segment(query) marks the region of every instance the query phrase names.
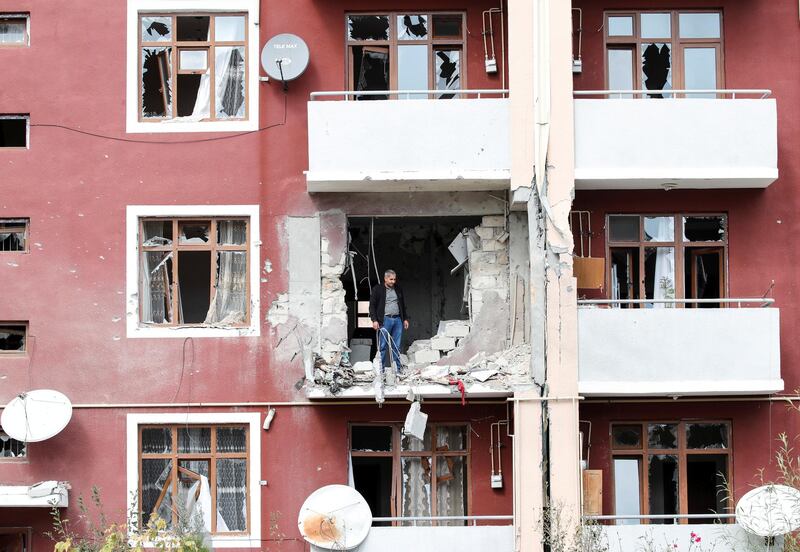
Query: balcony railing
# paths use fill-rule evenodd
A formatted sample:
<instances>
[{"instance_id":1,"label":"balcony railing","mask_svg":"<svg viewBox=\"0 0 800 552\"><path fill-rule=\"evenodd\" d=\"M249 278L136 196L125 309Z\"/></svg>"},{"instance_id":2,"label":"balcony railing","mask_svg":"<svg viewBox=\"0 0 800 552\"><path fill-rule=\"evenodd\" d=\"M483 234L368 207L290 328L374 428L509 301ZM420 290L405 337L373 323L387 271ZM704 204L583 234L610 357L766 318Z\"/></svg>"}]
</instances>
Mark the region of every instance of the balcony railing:
<instances>
[{"instance_id":1,"label":"balcony railing","mask_svg":"<svg viewBox=\"0 0 800 552\"><path fill-rule=\"evenodd\" d=\"M470 525L454 526L441 525L435 526L421 526L409 525L389 527L372 527L366 539L358 548L359 552L383 552L387 550L412 550L418 552L440 552L444 550L457 550L461 552L483 552L490 550L497 552L514 552L514 535L513 516L451 516L385 517L373 518L374 522L432 523L446 521L463 521ZM503 525L486 525L482 523L498 522L508 522Z\"/></svg>"},{"instance_id":2,"label":"balcony railing","mask_svg":"<svg viewBox=\"0 0 800 552\"><path fill-rule=\"evenodd\" d=\"M769 89L704 89L700 90L588 90L575 92L575 168L576 188L581 189L764 188L777 179L777 107ZM642 98L657 95L663 98Z\"/></svg>"},{"instance_id":3,"label":"balcony railing","mask_svg":"<svg viewBox=\"0 0 800 552\"><path fill-rule=\"evenodd\" d=\"M762 395L782 391L784 387L780 374L780 333L779 308L748 308L744 305L770 307L775 303L772 298L724 298L720 299L690 299L578 300L579 391L586 396ZM599 308L602 304L618 306L659 306L663 308ZM679 308L705 304L742 308Z\"/></svg>"},{"instance_id":4,"label":"balcony railing","mask_svg":"<svg viewBox=\"0 0 800 552\"><path fill-rule=\"evenodd\" d=\"M313 92L308 103L308 130L309 168L306 174L308 192L460 191L508 189L510 178L509 121L507 89L479 89L475 90L414 90ZM353 101L361 96L394 98L386 101ZM435 99L442 95L453 96L453 99Z\"/></svg>"}]
</instances>

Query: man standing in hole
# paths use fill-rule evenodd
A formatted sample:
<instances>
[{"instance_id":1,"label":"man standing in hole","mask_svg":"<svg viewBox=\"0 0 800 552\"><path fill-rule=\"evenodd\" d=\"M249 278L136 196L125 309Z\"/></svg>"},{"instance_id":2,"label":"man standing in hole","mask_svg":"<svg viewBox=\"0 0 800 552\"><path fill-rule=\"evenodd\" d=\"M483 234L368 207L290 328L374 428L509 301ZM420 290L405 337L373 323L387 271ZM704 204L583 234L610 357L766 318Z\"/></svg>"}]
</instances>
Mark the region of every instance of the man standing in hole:
<instances>
[{"instance_id":1,"label":"man standing in hole","mask_svg":"<svg viewBox=\"0 0 800 552\"><path fill-rule=\"evenodd\" d=\"M394 270L389 269L384 272L384 282L377 285L371 291L369 312L373 327L379 333L379 344L383 367L387 366L387 344L391 346L392 357L398 373L403 369L400 358L400 352L403 330L409 328L408 314L405 303L403 291L397 284L397 276Z\"/></svg>"}]
</instances>

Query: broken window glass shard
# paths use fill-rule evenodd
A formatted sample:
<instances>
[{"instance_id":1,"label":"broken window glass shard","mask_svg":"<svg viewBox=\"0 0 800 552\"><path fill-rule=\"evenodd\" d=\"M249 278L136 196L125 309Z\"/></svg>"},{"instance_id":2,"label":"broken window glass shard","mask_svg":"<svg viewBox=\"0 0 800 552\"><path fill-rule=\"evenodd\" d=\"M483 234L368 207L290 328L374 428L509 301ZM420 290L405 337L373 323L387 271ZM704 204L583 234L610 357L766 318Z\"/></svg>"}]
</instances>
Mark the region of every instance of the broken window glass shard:
<instances>
[{"instance_id":1,"label":"broken window glass shard","mask_svg":"<svg viewBox=\"0 0 800 552\"><path fill-rule=\"evenodd\" d=\"M152 220L143 221L143 246L150 247L166 246L172 244L173 234L172 221Z\"/></svg>"},{"instance_id":2,"label":"broken window glass shard","mask_svg":"<svg viewBox=\"0 0 800 552\"><path fill-rule=\"evenodd\" d=\"M230 453L243 453L247 451L246 430L244 427L221 427L217 429L217 439L216 446L217 452Z\"/></svg>"},{"instance_id":3,"label":"broken window glass shard","mask_svg":"<svg viewBox=\"0 0 800 552\"><path fill-rule=\"evenodd\" d=\"M218 236L218 243L221 245L244 245L247 240L246 222L239 220L221 220L217 222Z\"/></svg>"},{"instance_id":4,"label":"broken window glass shard","mask_svg":"<svg viewBox=\"0 0 800 552\"><path fill-rule=\"evenodd\" d=\"M428 45L413 45L402 45L398 46L398 90L428 90ZM408 94L406 95L400 95L400 99L427 99L427 94Z\"/></svg>"},{"instance_id":5,"label":"broken window glass shard","mask_svg":"<svg viewBox=\"0 0 800 552\"><path fill-rule=\"evenodd\" d=\"M216 42L225 41L245 41L245 16L216 16L214 24L215 33L214 37Z\"/></svg>"},{"instance_id":6,"label":"broken window glass shard","mask_svg":"<svg viewBox=\"0 0 800 552\"><path fill-rule=\"evenodd\" d=\"M26 443L12 438L0 429L0 459L5 458L22 458L26 457Z\"/></svg>"},{"instance_id":7,"label":"broken window glass shard","mask_svg":"<svg viewBox=\"0 0 800 552\"><path fill-rule=\"evenodd\" d=\"M241 532L247 530L247 463L246 459L225 458L216 460L217 522L217 532Z\"/></svg>"},{"instance_id":8,"label":"broken window glass shard","mask_svg":"<svg viewBox=\"0 0 800 552\"><path fill-rule=\"evenodd\" d=\"M678 457L674 455L649 455L648 469L649 515L669 515L678 513ZM675 520L656 519L649 522L655 524L674 524Z\"/></svg>"},{"instance_id":9,"label":"broken window glass shard","mask_svg":"<svg viewBox=\"0 0 800 552\"><path fill-rule=\"evenodd\" d=\"M611 215L609 218L609 241L639 241L639 217L635 215Z\"/></svg>"},{"instance_id":10,"label":"broken window glass shard","mask_svg":"<svg viewBox=\"0 0 800 552\"><path fill-rule=\"evenodd\" d=\"M673 424L656 423L648 425L648 445L650 448L665 449L672 449L677 448L677 443L678 439L677 432L677 425Z\"/></svg>"},{"instance_id":11,"label":"broken window glass shard","mask_svg":"<svg viewBox=\"0 0 800 552\"><path fill-rule=\"evenodd\" d=\"M612 428L612 442L614 448L620 448L641 449L642 445L642 429L640 425L614 425Z\"/></svg>"},{"instance_id":12,"label":"broken window glass shard","mask_svg":"<svg viewBox=\"0 0 800 552\"><path fill-rule=\"evenodd\" d=\"M214 324L231 325L243 323L246 318L247 306L246 285L247 263L247 253L242 251L222 251L217 253L217 276L215 284L215 292L204 321L207 324Z\"/></svg>"},{"instance_id":13,"label":"broken window glass shard","mask_svg":"<svg viewBox=\"0 0 800 552\"><path fill-rule=\"evenodd\" d=\"M427 26L428 16L424 15L399 15L397 18L397 35L399 40L423 40L427 38L428 33Z\"/></svg>"},{"instance_id":14,"label":"broken window glass shard","mask_svg":"<svg viewBox=\"0 0 800 552\"><path fill-rule=\"evenodd\" d=\"M686 426L686 447L692 449L728 449L728 425L723 423L688 423Z\"/></svg>"},{"instance_id":15,"label":"broken window glass shard","mask_svg":"<svg viewBox=\"0 0 800 552\"><path fill-rule=\"evenodd\" d=\"M389 47L366 47L356 46L352 47L353 65L354 69L353 74L354 79L353 90L358 91L380 91L389 89ZM386 100L388 95L356 95L355 100Z\"/></svg>"},{"instance_id":16,"label":"broken window glass shard","mask_svg":"<svg viewBox=\"0 0 800 552\"><path fill-rule=\"evenodd\" d=\"M641 44L641 55L642 63L641 67L642 75L642 84L646 90L672 90L671 45L666 43ZM658 98L671 97L671 94L657 94L646 94L650 98Z\"/></svg>"},{"instance_id":17,"label":"broken window glass shard","mask_svg":"<svg viewBox=\"0 0 800 552\"><path fill-rule=\"evenodd\" d=\"M170 61L172 53L172 48L157 47L155 48L143 48L141 52L142 68L142 116L150 118L172 117L172 99Z\"/></svg>"},{"instance_id":18,"label":"broken window glass shard","mask_svg":"<svg viewBox=\"0 0 800 552\"><path fill-rule=\"evenodd\" d=\"M351 431L351 450L356 451L382 451L387 452L392 450L392 428L389 426L373 426L352 426Z\"/></svg>"},{"instance_id":19,"label":"broken window glass shard","mask_svg":"<svg viewBox=\"0 0 800 552\"><path fill-rule=\"evenodd\" d=\"M179 52L179 66L181 71L203 71L207 69L208 65L208 50L191 50L181 49Z\"/></svg>"},{"instance_id":20,"label":"broken window glass shard","mask_svg":"<svg viewBox=\"0 0 800 552\"><path fill-rule=\"evenodd\" d=\"M608 26L608 37L621 36L633 36L633 16L609 16L607 20Z\"/></svg>"},{"instance_id":21,"label":"broken window glass shard","mask_svg":"<svg viewBox=\"0 0 800 552\"><path fill-rule=\"evenodd\" d=\"M358 41L369 40L389 40L389 30L390 22L388 16L380 15L348 15L348 35L350 40Z\"/></svg>"},{"instance_id":22,"label":"broken window glass shard","mask_svg":"<svg viewBox=\"0 0 800 552\"><path fill-rule=\"evenodd\" d=\"M152 16L143 16L141 19L141 36L142 42L172 42L172 17Z\"/></svg>"},{"instance_id":23,"label":"broken window glass shard","mask_svg":"<svg viewBox=\"0 0 800 552\"><path fill-rule=\"evenodd\" d=\"M402 486L402 517L422 517L431 516L431 457L401 457ZM431 525L430 521L422 521L420 522L403 522L404 525Z\"/></svg>"},{"instance_id":24,"label":"broken window glass shard","mask_svg":"<svg viewBox=\"0 0 800 552\"><path fill-rule=\"evenodd\" d=\"M211 428L207 427L191 427L179 427L177 431L178 443L178 453L207 453L211 451Z\"/></svg>"},{"instance_id":25,"label":"broken window glass shard","mask_svg":"<svg viewBox=\"0 0 800 552\"><path fill-rule=\"evenodd\" d=\"M142 252L141 280L141 321L145 323L170 323L172 319L172 296L173 252Z\"/></svg>"},{"instance_id":26,"label":"broken window glass shard","mask_svg":"<svg viewBox=\"0 0 800 552\"><path fill-rule=\"evenodd\" d=\"M210 40L210 16L177 16L177 40L180 41L206 42Z\"/></svg>"},{"instance_id":27,"label":"broken window glass shard","mask_svg":"<svg viewBox=\"0 0 800 552\"><path fill-rule=\"evenodd\" d=\"M671 38L671 15L668 13L640 13L640 32L641 38L647 39L662 38Z\"/></svg>"},{"instance_id":28,"label":"broken window glass shard","mask_svg":"<svg viewBox=\"0 0 800 552\"><path fill-rule=\"evenodd\" d=\"M162 427L149 427L141 429L141 452L144 454L165 454L172 452L172 433L170 428Z\"/></svg>"},{"instance_id":29,"label":"broken window glass shard","mask_svg":"<svg viewBox=\"0 0 800 552\"><path fill-rule=\"evenodd\" d=\"M245 114L246 87L245 78L245 47L216 47L215 52L215 109L216 117L221 119L238 118L243 118Z\"/></svg>"},{"instance_id":30,"label":"broken window glass shard","mask_svg":"<svg viewBox=\"0 0 800 552\"><path fill-rule=\"evenodd\" d=\"M179 244L205 244L209 242L210 222L208 221L188 221L179 223Z\"/></svg>"},{"instance_id":31,"label":"broken window glass shard","mask_svg":"<svg viewBox=\"0 0 800 552\"><path fill-rule=\"evenodd\" d=\"M432 17L432 33L434 39L443 38L462 38L462 16L459 14L434 14Z\"/></svg>"},{"instance_id":32,"label":"broken window glass shard","mask_svg":"<svg viewBox=\"0 0 800 552\"><path fill-rule=\"evenodd\" d=\"M171 525L172 519L172 489L170 483L172 468L172 460L167 458L142 458L141 463L141 490L140 494L142 514L142 523L146 526L152 515L156 515Z\"/></svg>"},{"instance_id":33,"label":"broken window glass shard","mask_svg":"<svg viewBox=\"0 0 800 552\"><path fill-rule=\"evenodd\" d=\"M193 524L197 524L201 522L207 531L211 531L210 518L202 510L203 502L210 504L210 490L208 486L210 460L179 460L177 478L177 503L179 507L178 518L189 518Z\"/></svg>"},{"instance_id":34,"label":"broken window glass shard","mask_svg":"<svg viewBox=\"0 0 800 552\"><path fill-rule=\"evenodd\" d=\"M26 349L26 326L21 324L6 324L0 324L0 352L7 353L24 352Z\"/></svg>"},{"instance_id":35,"label":"broken window glass shard","mask_svg":"<svg viewBox=\"0 0 800 552\"><path fill-rule=\"evenodd\" d=\"M434 50L434 58L436 65L436 90L461 90L460 69L460 50ZM444 93L437 96L438 99L451 99L457 96L456 94L450 94Z\"/></svg>"},{"instance_id":36,"label":"broken window glass shard","mask_svg":"<svg viewBox=\"0 0 800 552\"><path fill-rule=\"evenodd\" d=\"M27 227L29 223L29 219L0 219L0 252L26 251L26 246Z\"/></svg>"}]
</instances>

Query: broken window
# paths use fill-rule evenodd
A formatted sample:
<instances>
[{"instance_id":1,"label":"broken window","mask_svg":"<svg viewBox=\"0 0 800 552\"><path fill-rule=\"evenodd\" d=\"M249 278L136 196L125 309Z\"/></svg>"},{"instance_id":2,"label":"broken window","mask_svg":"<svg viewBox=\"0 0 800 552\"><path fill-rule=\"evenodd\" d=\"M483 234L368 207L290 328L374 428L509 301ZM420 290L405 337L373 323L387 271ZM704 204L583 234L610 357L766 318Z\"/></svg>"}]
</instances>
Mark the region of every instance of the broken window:
<instances>
[{"instance_id":1,"label":"broken window","mask_svg":"<svg viewBox=\"0 0 800 552\"><path fill-rule=\"evenodd\" d=\"M15 46L27 46L29 43L29 14L0 14L0 47Z\"/></svg>"},{"instance_id":2,"label":"broken window","mask_svg":"<svg viewBox=\"0 0 800 552\"><path fill-rule=\"evenodd\" d=\"M30 528L0 527L0 551L5 552L30 552L31 532Z\"/></svg>"},{"instance_id":3,"label":"broken window","mask_svg":"<svg viewBox=\"0 0 800 552\"><path fill-rule=\"evenodd\" d=\"M26 443L12 438L0 429L0 459L26 458L27 454L27 447Z\"/></svg>"},{"instance_id":4,"label":"broken window","mask_svg":"<svg viewBox=\"0 0 800 552\"><path fill-rule=\"evenodd\" d=\"M27 349L27 324L19 322L0 322L0 354L5 354L24 353Z\"/></svg>"},{"instance_id":5,"label":"broken window","mask_svg":"<svg viewBox=\"0 0 800 552\"><path fill-rule=\"evenodd\" d=\"M647 423L611 424L615 514L620 515L724 514L729 505L724 495L719 492L730 479L729 466L730 452L728 444L730 427L728 422L651 422ZM647 521L652 524L675 524L678 520L659 519ZM712 518L692 522L713 523L716 518ZM620 520L616 523L638 523L638 520Z\"/></svg>"},{"instance_id":6,"label":"broken window","mask_svg":"<svg viewBox=\"0 0 800 552\"><path fill-rule=\"evenodd\" d=\"M468 426L461 424L429 424L422 439L402 434L402 424L380 425L351 425L351 458L354 486L366 499L375 517L403 517L466 516L467 512L469 436ZM396 525L465 525L464 520L446 521L417 521L397 522ZM386 524L376 521L376 525Z\"/></svg>"},{"instance_id":7,"label":"broken window","mask_svg":"<svg viewBox=\"0 0 800 552\"><path fill-rule=\"evenodd\" d=\"M231 14L182 14L139 14L139 36L141 99L140 120L239 120L246 119L247 77L246 61L247 39L246 33L247 15L243 13Z\"/></svg>"},{"instance_id":8,"label":"broken window","mask_svg":"<svg viewBox=\"0 0 800 552\"><path fill-rule=\"evenodd\" d=\"M0 148L28 148L29 126L29 115L0 115Z\"/></svg>"},{"instance_id":9,"label":"broken window","mask_svg":"<svg viewBox=\"0 0 800 552\"><path fill-rule=\"evenodd\" d=\"M653 303L644 303L645 308L672 306L671 299L692 299L701 300L686 303L687 307L718 308L721 304L708 300L726 297L727 219L726 215L609 215L607 221L609 276L611 284L611 300L654 299Z\"/></svg>"},{"instance_id":10,"label":"broken window","mask_svg":"<svg viewBox=\"0 0 800 552\"><path fill-rule=\"evenodd\" d=\"M140 219L140 322L149 324L170 325L211 325L234 326L246 325L249 321L248 274L249 227L247 219Z\"/></svg>"},{"instance_id":11,"label":"broken window","mask_svg":"<svg viewBox=\"0 0 800 552\"><path fill-rule=\"evenodd\" d=\"M624 90L637 89L655 91L644 96L651 98L662 98L673 97L668 91L673 89L700 90L715 90L722 87L722 15L719 11L673 12L611 12L606 14L607 85L610 90ZM716 98L716 94L712 92L688 95L693 98Z\"/></svg>"},{"instance_id":12,"label":"broken window","mask_svg":"<svg viewBox=\"0 0 800 552\"><path fill-rule=\"evenodd\" d=\"M211 534L248 532L249 499L247 480L249 457L247 426L206 426L182 425L172 426L139 427L139 451L140 471L139 492L141 521L143 525L156 515L171 525L183 519L193 523L200 522Z\"/></svg>"},{"instance_id":13,"label":"broken window","mask_svg":"<svg viewBox=\"0 0 800 552\"><path fill-rule=\"evenodd\" d=\"M23 252L28 250L28 237L29 219L24 218L18 219L0 219L0 253L5 252Z\"/></svg>"},{"instance_id":14,"label":"broken window","mask_svg":"<svg viewBox=\"0 0 800 552\"><path fill-rule=\"evenodd\" d=\"M456 13L447 14L391 13L392 14L359 15L353 14L346 16L346 31L349 60L348 82L350 89L355 91L410 90L429 90L456 91L462 89L461 56L464 45L464 14ZM388 99L390 95L376 94L355 95L358 100ZM429 94L399 94L400 99L426 99ZM442 92L433 97L443 99L457 97L455 92Z\"/></svg>"}]
</instances>

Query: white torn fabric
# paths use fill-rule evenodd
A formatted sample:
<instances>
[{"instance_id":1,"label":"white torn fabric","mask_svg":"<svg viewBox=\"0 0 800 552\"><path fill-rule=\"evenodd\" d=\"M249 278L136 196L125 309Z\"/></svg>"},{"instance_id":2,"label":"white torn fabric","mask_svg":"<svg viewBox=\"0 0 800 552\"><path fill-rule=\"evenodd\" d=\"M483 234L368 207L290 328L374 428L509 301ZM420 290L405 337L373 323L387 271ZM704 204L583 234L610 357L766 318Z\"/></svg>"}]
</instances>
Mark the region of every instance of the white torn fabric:
<instances>
[{"instance_id":1,"label":"white torn fabric","mask_svg":"<svg viewBox=\"0 0 800 552\"><path fill-rule=\"evenodd\" d=\"M227 325L241 323L245 320L247 309L246 285L247 263L247 253L243 251L219 251L218 256L218 271L214 297L210 304L205 323ZM238 224L234 221L221 221L219 225L220 243L227 244L246 243L246 225Z\"/></svg>"},{"instance_id":2,"label":"white torn fabric","mask_svg":"<svg viewBox=\"0 0 800 552\"><path fill-rule=\"evenodd\" d=\"M191 486L187 492L185 504L185 510L192 519L196 516L202 518L203 526L207 531L211 531L211 515L212 509L210 487L208 479L205 475L200 475L198 480ZM222 516L217 512L217 532L228 532L229 530Z\"/></svg>"}]
</instances>

